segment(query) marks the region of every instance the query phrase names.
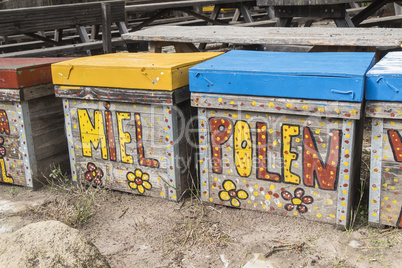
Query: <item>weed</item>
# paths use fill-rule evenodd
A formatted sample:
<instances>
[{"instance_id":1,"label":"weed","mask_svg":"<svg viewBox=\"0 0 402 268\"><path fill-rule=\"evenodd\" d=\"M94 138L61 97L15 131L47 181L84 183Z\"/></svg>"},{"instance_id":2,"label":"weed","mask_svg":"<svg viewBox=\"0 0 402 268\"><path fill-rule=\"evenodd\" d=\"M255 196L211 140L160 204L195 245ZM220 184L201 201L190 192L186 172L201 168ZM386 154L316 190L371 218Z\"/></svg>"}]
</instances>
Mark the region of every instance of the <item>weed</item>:
<instances>
[{"instance_id":1,"label":"weed","mask_svg":"<svg viewBox=\"0 0 402 268\"><path fill-rule=\"evenodd\" d=\"M96 213L95 207L96 197L105 192L105 190L100 188L96 188L90 185L85 185L78 182L76 183L72 182L69 176L61 171L60 167L58 166L53 168L51 172L48 176L44 176L45 180L44 186L51 190L52 195L50 199L42 205L33 209L34 214L37 214L44 218L56 220L63 222L73 227L80 227L89 221Z\"/></svg>"},{"instance_id":2,"label":"weed","mask_svg":"<svg viewBox=\"0 0 402 268\"><path fill-rule=\"evenodd\" d=\"M362 157L361 162L362 162L360 174L360 186L358 190L358 198L357 203L353 209L352 207L351 214L351 219L349 227L346 231L353 231L356 224L366 224L368 216L368 196L367 196L369 180L370 172L370 168L368 164L367 164L370 160L370 151L366 150L362 150Z\"/></svg>"},{"instance_id":3,"label":"weed","mask_svg":"<svg viewBox=\"0 0 402 268\"><path fill-rule=\"evenodd\" d=\"M9 193L13 196L18 196L22 193L24 188L19 186L13 186L9 188Z\"/></svg>"}]
</instances>

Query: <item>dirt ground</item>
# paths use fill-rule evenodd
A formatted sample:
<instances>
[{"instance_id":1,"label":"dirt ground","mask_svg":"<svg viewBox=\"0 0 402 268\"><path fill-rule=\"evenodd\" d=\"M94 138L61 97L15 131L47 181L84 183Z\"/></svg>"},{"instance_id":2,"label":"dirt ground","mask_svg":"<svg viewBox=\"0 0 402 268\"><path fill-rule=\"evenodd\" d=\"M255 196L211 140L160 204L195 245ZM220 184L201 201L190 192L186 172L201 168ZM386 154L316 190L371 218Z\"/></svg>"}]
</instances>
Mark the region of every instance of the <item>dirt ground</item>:
<instances>
[{"instance_id":1,"label":"dirt ground","mask_svg":"<svg viewBox=\"0 0 402 268\"><path fill-rule=\"evenodd\" d=\"M352 224L348 230L338 230L332 225L308 221L300 217L285 217L259 212L201 203L196 197L189 197L177 203L156 198L140 196L98 188L88 188L80 186L70 186L68 177L62 177L59 184L33 191L23 188L0 183L0 234L14 231L30 223L51 219L59 220L83 232L99 249L113 267L268 267L401 267L402 259L402 232L395 228L378 229L367 225L367 196L357 193ZM366 126L362 164L361 181L362 189L366 188L369 174L368 166L370 157L369 151L370 135L368 122Z\"/></svg>"},{"instance_id":2,"label":"dirt ground","mask_svg":"<svg viewBox=\"0 0 402 268\"><path fill-rule=\"evenodd\" d=\"M337 230L334 226L305 220L299 217L284 217L259 212L212 205L201 204L198 200L188 198L179 204L156 198L137 196L125 193L97 189L82 190L80 198L76 193L64 193L54 189L44 188L39 191L31 191L23 188L0 184L0 201L9 200L16 204L27 204L27 209L18 209L13 213L0 214L1 220L13 223L15 230L29 223L54 218L68 223L83 232L99 249L113 267L164 267L242 267L252 259L259 257L265 265L259 267L401 267L402 259L402 232L397 229L379 229L370 227L359 218L352 230ZM79 205L69 206L83 196L89 199L94 197L92 206ZM76 208L85 208L78 213ZM77 214L81 215L81 219L77 220Z\"/></svg>"}]
</instances>

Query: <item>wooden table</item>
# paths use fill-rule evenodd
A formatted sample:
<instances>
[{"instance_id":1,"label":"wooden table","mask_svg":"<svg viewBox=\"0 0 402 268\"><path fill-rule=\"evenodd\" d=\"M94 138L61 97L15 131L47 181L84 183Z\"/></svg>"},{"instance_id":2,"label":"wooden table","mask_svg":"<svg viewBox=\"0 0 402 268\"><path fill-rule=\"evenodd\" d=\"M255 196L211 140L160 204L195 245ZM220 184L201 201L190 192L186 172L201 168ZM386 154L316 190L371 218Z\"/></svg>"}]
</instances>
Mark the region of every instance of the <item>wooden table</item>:
<instances>
[{"instance_id":1,"label":"wooden table","mask_svg":"<svg viewBox=\"0 0 402 268\"><path fill-rule=\"evenodd\" d=\"M158 26L131 33L122 35L124 40L148 41L154 44L162 42L163 43L191 45L195 43L219 43L242 44L284 45L330 46L363 47L385 48L387 47L396 48L400 48L402 43L402 29L356 28L352 29L348 28L318 28L314 27L302 28L277 28L273 27L261 28L236 27L232 26L202 26L198 27L172 26Z\"/></svg>"},{"instance_id":2,"label":"wooden table","mask_svg":"<svg viewBox=\"0 0 402 268\"><path fill-rule=\"evenodd\" d=\"M277 26L284 27L290 26L293 18L296 17L303 17L320 18L333 19L338 27L357 27L366 19L387 4L400 1L386 0L375 0L368 6L352 18L351 19L346 11L346 4L352 5L357 0L257 0L257 6L273 6L275 11L275 15L279 18Z\"/></svg>"},{"instance_id":3,"label":"wooden table","mask_svg":"<svg viewBox=\"0 0 402 268\"><path fill-rule=\"evenodd\" d=\"M279 0L257 0L257 5L262 6L273 6L275 12L275 16L279 18L276 27L287 27L291 26L292 20L295 17L322 18L333 19L338 27L354 27L354 25L346 11L346 5L355 1L351 0ZM312 20L305 25L310 27Z\"/></svg>"}]
</instances>

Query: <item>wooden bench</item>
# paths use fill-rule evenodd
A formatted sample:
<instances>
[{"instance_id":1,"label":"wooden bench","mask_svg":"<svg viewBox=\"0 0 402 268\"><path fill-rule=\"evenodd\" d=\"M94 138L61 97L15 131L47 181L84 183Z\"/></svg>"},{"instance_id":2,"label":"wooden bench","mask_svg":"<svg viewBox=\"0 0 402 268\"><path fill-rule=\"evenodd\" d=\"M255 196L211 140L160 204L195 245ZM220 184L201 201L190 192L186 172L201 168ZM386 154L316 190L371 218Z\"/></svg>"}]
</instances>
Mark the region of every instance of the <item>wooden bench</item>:
<instances>
[{"instance_id":1,"label":"wooden bench","mask_svg":"<svg viewBox=\"0 0 402 268\"><path fill-rule=\"evenodd\" d=\"M257 0L257 6L274 6L275 14L279 19L277 25L278 26L290 26L293 17L301 17L322 18L333 19L338 27L355 27L359 26L368 18L373 15L387 4L393 2L397 3L401 1L385 0L378 0L370 1L373 3L362 9L358 8L356 4L355 5L356 0ZM351 18L349 16L350 12L346 12L347 5L357 8L355 9L360 11ZM369 24L365 24L363 27L374 25L373 20ZM364 2L360 0L356 2ZM385 23L381 21L380 23Z\"/></svg>"},{"instance_id":2,"label":"wooden bench","mask_svg":"<svg viewBox=\"0 0 402 268\"><path fill-rule=\"evenodd\" d=\"M128 32L125 22L125 6L124 1L108 1L106 2L88 3L65 5L50 6L4 10L0 10L0 35L6 39L9 35L23 34L38 40L43 41L59 48L52 51L61 51L65 48L69 52L94 49L103 47L105 52L111 52L112 47L111 32L111 24L115 22L121 34ZM76 28L81 40L86 45L80 46L71 45L66 47L62 40L63 30L70 28ZM92 42L85 27L92 24L93 28L92 34L97 37L99 34L100 25L102 25L102 41ZM52 39L37 33L48 30L55 30L54 38ZM0 55L1 58L18 54L21 57L33 54L28 51L26 55L22 53L4 54ZM80 48L74 51L74 46ZM120 40L114 40L115 43Z\"/></svg>"},{"instance_id":3,"label":"wooden bench","mask_svg":"<svg viewBox=\"0 0 402 268\"><path fill-rule=\"evenodd\" d=\"M126 2L126 10L127 14L135 13L156 12L156 14L139 25L133 28L133 31L139 30L165 15L171 11L180 11L189 15L205 21L212 25L221 25L225 23L217 19L220 13L223 8L236 8L236 11L233 17L233 21L239 20L241 14L246 22L253 22L254 20L249 9L256 5L255 0L194 0L170 1L161 1L130 1ZM208 5L213 5L214 9L209 17L194 11L194 7L205 6Z\"/></svg>"},{"instance_id":4,"label":"wooden bench","mask_svg":"<svg viewBox=\"0 0 402 268\"><path fill-rule=\"evenodd\" d=\"M333 19L338 27L354 27L354 25L346 11L347 5L345 4L354 3L355 0L308 0L310 1L302 0L257 0L257 6L273 6L275 12L275 16L279 18L278 22L276 26L281 27L287 27L291 26L292 20L295 17L322 18Z\"/></svg>"},{"instance_id":5,"label":"wooden bench","mask_svg":"<svg viewBox=\"0 0 402 268\"><path fill-rule=\"evenodd\" d=\"M191 45L195 43L224 43L253 45L257 44L266 45L326 46L338 47L393 48L400 48L402 43L402 29L356 28L318 28L313 27L291 28L262 27L254 28L227 26L201 26L197 27L181 26L157 26L135 32L122 35L123 39L127 40L142 41L148 41L152 43L173 44L182 44Z\"/></svg>"}]
</instances>

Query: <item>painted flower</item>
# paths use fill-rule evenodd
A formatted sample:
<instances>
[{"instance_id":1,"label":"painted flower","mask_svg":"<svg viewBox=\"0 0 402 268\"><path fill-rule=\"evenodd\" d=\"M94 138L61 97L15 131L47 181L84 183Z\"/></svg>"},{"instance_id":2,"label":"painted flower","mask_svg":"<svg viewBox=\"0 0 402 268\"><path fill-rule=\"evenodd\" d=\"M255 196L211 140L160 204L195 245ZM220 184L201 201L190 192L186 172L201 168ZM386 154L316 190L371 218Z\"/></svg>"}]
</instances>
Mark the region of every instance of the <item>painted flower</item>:
<instances>
[{"instance_id":1,"label":"painted flower","mask_svg":"<svg viewBox=\"0 0 402 268\"><path fill-rule=\"evenodd\" d=\"M294 197L290 192L286 191L282 191L281 196L282 194L282 198L288 201L291 201L291 203L285 205L284 207L287 211L291 211L296 207L297 210L301 213L305 213L309 210L308 209L306 205L311 204L315 201L314 200L313 197L309 196L305 196L305 191L301 188L296 188L294 192Z\"/></svg>"},{"instance_id":2,"label":"painted flower","mask_svg":"<svg viewBox=\"0 0 402 268\"><path fill-rule=\"evenodd\" d=\"M152 186L150 182L149 181L149 174L145 173L144 173L139 169L137 169L133 172L128 172L126 176L128 180L128 186L132 189L137 189L139 193L143 194L146 190L151 190Z\"/></svg>"},{"instance_id":3,"label":"painted flower","mask_svg":"<svg viewBox=\"0 0 402 268\"><path fill-rule=\"evenodd\" d=\"M93 182L92 181L97 185L101 185L102 184L102 180L101 179L104 175L102 169L97 167L96 166L94 163L88 162L87 165L88 172L86 170L85 177L89 182Z\"/></svg>"},{"instance_id":4,"label":"painted flower","mask_svg":"<svg viewBox=\"0 0 402 268\"><path fill-rule=\"evenodd\" d=\"M248 198L248 195L246 191L242 190L241 189L236 191L236 185L230 180L224 180L222 184L224 190L220 191L219 194L219 198L223 201L230 201L231 205L235 207L240 207L241 204L239 199L243 199L244 200Z\"/></svg>"},{"instance_id":5,"label":"painted flower","mask_svg":"<svg viewBox=\"0 0 402 268\"><path fill-rule=\"evenodd\" d=\"M4 142L4 138L2 137L0 137L0 158L3 158L6 154L6 150L3 146Z\"/></svg>"}]
</instances>

